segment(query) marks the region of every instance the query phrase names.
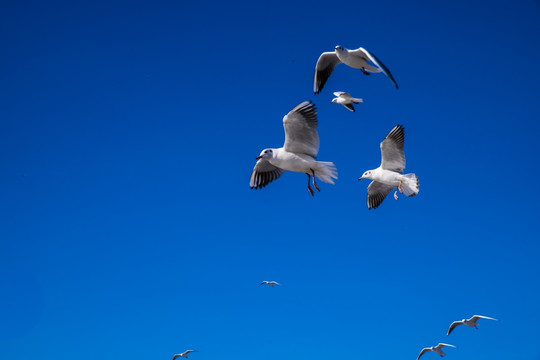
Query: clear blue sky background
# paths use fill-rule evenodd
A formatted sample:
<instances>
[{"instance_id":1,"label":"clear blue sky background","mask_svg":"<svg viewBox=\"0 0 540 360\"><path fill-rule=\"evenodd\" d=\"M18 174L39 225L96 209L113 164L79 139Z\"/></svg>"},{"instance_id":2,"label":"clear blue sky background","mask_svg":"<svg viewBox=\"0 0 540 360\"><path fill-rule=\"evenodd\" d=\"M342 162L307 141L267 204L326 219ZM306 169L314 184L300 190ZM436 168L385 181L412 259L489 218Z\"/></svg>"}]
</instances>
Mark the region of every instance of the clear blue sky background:
<instances>
[{"instance_id":1,"label":"clear blue sky background","mask_svg":"<svg viewBox=\"0 0 540 360\"><path fill-rule=\"evenodd\" d=\"M447 350L447 359L540 359L540 247L539 240L540 1L459 1L411 1L346 2L346 6L325 2L276 2L4 1L0 7L0 359L170 359L174 353L197 348L192 360L415 359L422 347L447 342L459 347ZM319 112L320 160L335 162L340 176L335 186L324 184L313 199L306 190L306 175L289 173L260 191L249 189L249 177L259 151L283 144L282 116L303 100L313 100ZM368 211L365 203L367 183L356 179L380 163L379 143L398 122L406 127L407 170L420 176L420 194L414 198L386 199L379 209ZM397 91L383 75L366 76L343 65L338 66L319 96L311 90L317 56L337 45L371 50L390 68L401 88ZM446 338L450 322L475 314L497 317L500 322L482 321L479 330L462 327ZM346 91L365 100L354 114L331 102L333 91ZM258 285L262 279L282 282L278 289ZM432 352L425 359L438 359Z\"/></svg>"}]
</instances>

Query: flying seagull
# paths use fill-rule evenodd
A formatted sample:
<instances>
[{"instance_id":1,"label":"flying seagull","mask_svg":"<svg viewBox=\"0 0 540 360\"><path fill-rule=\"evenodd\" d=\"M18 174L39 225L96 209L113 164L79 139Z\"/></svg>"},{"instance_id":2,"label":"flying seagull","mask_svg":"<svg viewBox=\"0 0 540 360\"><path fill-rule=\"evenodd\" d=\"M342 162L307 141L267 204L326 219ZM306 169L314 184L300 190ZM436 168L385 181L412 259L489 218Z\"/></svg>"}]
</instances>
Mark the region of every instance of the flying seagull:
<instances>
[{"instance_id":1,"label":"flying seagull","mask_svg":"<svg viewBox=\"0 0 540 360\"><path fill-rule=\"evenodd\" d=\"M272 287L274 287L276 285L282 285L275 281L263 281L259 284L261 285L266 284Z\"/></svg>"},{"instance_id":2,"label":"flying seagull","mask_svg":"<svg viewBox=\"0 0 540 360\"><path fill-rule=\"evenodd\" d=\"M355 112L355 107L354 109L353 103L356 104L363 102L363 99L359 98L352 98L350 94L346 92L334 92L334 95L338 97L332 99L331 103L337 103L342 105L348 109L353 112Z\"/></svg>"},{"instance_id":3,"label":"flying seagull","mask_svg":"<svg viewBox=\"0 0 540 360\"><path fill-rule=\"evenodd\" d=\"M282 148L265 148L256 159L258 159L250 178L250 187L256 189L264 187L274 180L278 179L286 170L303 173L308 176L308 190L313 197L314 193L310 185L311 176L313 176L313 185L319 192L320 190L315 180L315 176L326 183L335 184L332 178L337 179L337 170L333 162L323 162L315 160L319 149L319 138L317 130L317 114L315 106L309 101L305 101L293 108L283 119L283 124L285 132L285 141Z\"/></svg>"},{"instance_id":4,"label":"flying seagull","mask_svg":"<svg viewBox=\"0 0 540 360\"><path fill-rule=\"evenodd\" d=\"M416 360L419 360L422 355L427 352L432 351L438 354L442 357L443 357L446 355L442 350L443 347L447 346L456 348L456 346L448 344L440 343L436 346L428 347L422 349Z\"/></svg>"},{"instance_id":5,"label":"flying seagull","mask_svg":"<svg viewBox=\"0 0 540 360\"><path fill-rule=\"evenodd\" d=\"M174 360L179 357L181 357L188 358L187 354L189 354L191 352L198 352L195 350L188 350L184 351L185 352L179 354L175 354L172 359L173 360Z\"/></svg>"},{"instance_id":6,"label":"flying seagull","mask_svg":"<svg viewBox=\"0 0 540 360\"><path fill-rule=\"evenodd\" d=\"M488 319L498 321L497 319L485 316L479 315L475 315L468 319L463 319L460 321L454 321L450 326L447 333L447 337L454 329L454 328L458 326L463 324L469 327L474 327L478 329L477 325L478 327L477 321L480 319Z\"/></svg>"},{"instance_id":7,"label":"flying seagull","mask_svg":"<svg viewBox=\"0 0 540 360\"><path fill-rule=\"evenodd\" d=\"M396 125L388 134L380 144L382 159L381 164L377 169L366 171L358 180L369 179L373 180L368 187L367 202L368 209L376 208L382 203L385 198L396 186L400 192L410 197L416 195L419 191L419 184L418 179L414 173L407 174L403 175L403 170L405 167L405 157L403 149L404 143L404 129L402 125ZM393 195L397 201L397 190Z\"/></svg>"},{"instance_id":8,"label":"flying seagull","mask_svg":"<svg viewBox=\"0 0 540 360\"><path fill-rule=\"evenodd\" d=\"M382 72L390 79L397 89L399 88L389 69L372 53L361 47L355 50L350 50L346 49L341 46L335 46L335 51L331 52L323 52L320 56L317 62L315 71L313 89L315 94L320 93L335 67L342 62L352 68L360 69L365 75L370 75L370 73L378 73ZM369 64L369 62L373 63L374 65Z\"/></svg>"}]
</instances>

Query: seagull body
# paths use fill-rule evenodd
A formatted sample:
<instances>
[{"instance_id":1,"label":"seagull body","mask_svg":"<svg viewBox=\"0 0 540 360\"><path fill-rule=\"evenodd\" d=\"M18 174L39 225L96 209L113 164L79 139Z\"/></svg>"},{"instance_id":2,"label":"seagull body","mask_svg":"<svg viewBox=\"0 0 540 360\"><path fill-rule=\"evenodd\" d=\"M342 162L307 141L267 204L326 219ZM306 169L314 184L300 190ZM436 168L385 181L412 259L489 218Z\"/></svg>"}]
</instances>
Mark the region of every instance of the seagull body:
<instances>
[{"instance_id":1,"label":"seagull body","mask_svg":"<svg viewBox=\"0 0 540 360\"><path fill-rule=\"evenodd\" d=\"M404 141L404 128L400 125L396 125L388 134L380 144L382 158L381 165L376 169L366 171L358 180L369 179L373 180L368 187L367 202L368 209L377 208L391 191L396 187L402 193L409 197L416 195L419 191L419 184L418 179L415 174L402 174L405 167L405 156L403 151ZM397 201L397 190L393 195Z\"/></svg>"},{"instance_id":2,"label":"seagull body","mask_svg":"<svg viewBox=\"0 0 540 360\"><path fill-rule=\"evenodd\" d=\"M438 354L442 357L443 357L446 355L442 350L443 347L447 346L456 348L456 346L448 344L440 343L436 346L428 347L422 349L416 360L419 360L422 355L427 352L432 351Z\"/></svg>"},{"instance_id":3,"label":"seagull body","mask_svg":"<svg viewBox=\"0 0 540 360\"><path fill-rule=\"evenodd\" d=\"M179 357L181 357L188 358L187 354L189 354L191 352L196 352L196 350L188 350L184 351L185 352L179 354L175 354L172 359L173 360L174 360Z\"/></svg>"},{"instance_id":4,"label":"seagull body","mask_svg":"<svg viewBox=\"0 0 540 360\"><path fill-rule=\"evenodd\" d=\"M454 328L460 325L465 325L469 327L474 327L478 329L477 325L478 327L477 321L482 318L482 319L486 319L498 321L497 319L485 316L479 315L475 315L468 319L463 319L460 321L454 321L450 326L447 333L447 336L452 332Z\"/></svg>"},{"instance_id":5,"label":"seagull body","mask_svg":"<svg viewBox=\"0 0 540 360\"><path fill-rule=\"evenodd\" d=\"M331 103L337 103L342 105L346 108L353 112L355 112L355 110L353 104L357 104L363 102L363 99L359 98L353 98L349 93L345 92L334 92L334 95L338 97L332 99Z\"/></svg>"},{"instance_id":6,"label":"seagull body","mask_svg":"<svg viewBox=\"0 0 540 360\"><path fill-rule=\"evenodd\" d=\"M275 281L262 281L260 285L266 284L272 287L274 287L276 285L282 285Z\"/></svg>"},{"instance_id":7,"label":"seagull body","mask_svg":"<svg viewBox=\"0 0 540 360\"><path fill-rule=\"evenodd\" d=\"M314 78L314 93L317 94L323 89L324 85L337 65L343 63L353 68L360 69L365 75L369 75L371 73L378 73L382 72L390 79L397 89L399 88L394 78L388 68L372 53L361 47L354 50L350 50L339 46L335 46L335 51L331 52L323 52L318 59L316 66ZM374 65L369 64L369 62L373 63Z\"/></svg>"},{"instance_id":8,"label":"seagull body","mask_svg":"<svg viewBox=\"0 0 540 360\"><path fill-rule=\"evenodd\" d=\"M334 184L333 179L337 179L337 170L333 162L323 162L315 160L319 149L319 138L317 130L317 115L315 106L309 101L305 101L293 108L283 119L283 123L285 131L285 142L282 148L265 148L256 159L258 159L250 178L250 187L256 189L264 187L281 176L285 170L304 173L308 175L308 190L312 196L315 195L310 185L311 176L313 176L313 184L318 191L320 190L315 181L315 176L324 182Z\"/></svg>"}]
</instances>

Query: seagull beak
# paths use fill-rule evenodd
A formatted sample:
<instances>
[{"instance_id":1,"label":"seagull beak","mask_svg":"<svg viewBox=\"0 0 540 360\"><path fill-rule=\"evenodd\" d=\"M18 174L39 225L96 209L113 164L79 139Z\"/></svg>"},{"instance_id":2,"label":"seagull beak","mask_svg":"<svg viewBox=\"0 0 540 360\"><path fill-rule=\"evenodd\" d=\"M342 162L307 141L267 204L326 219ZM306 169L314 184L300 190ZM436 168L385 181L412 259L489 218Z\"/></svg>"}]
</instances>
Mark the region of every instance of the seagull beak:
<instances>
[{"instance_id":1,"label":"seagull beak","mask_svg":"<svg viewBox=\"0 0 540 360\"><path fill-rule=\"evenodd\" d=\"M365 178L363 177L358 178L359 181Z\"/></svg>"},{"instance_id":2,"label":"seagull beak","mask_svg":"<svg viewBox=\"0 0 540 360\"><path fill-rule=\"evenodd\" d=\"M260 155L258 156L254 159L258 159L257 160L262 158L262 156Z\"/></svg>"}]
</instances>

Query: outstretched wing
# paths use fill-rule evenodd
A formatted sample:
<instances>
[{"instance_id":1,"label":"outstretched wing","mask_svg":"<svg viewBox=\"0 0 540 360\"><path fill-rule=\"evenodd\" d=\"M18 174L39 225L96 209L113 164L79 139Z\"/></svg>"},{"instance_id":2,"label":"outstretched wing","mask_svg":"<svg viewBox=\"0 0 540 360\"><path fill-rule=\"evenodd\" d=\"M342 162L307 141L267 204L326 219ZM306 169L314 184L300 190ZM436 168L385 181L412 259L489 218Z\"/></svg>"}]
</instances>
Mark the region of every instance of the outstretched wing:
<instances>
[{"instance_id":1,"label":"outstretched wing","mask_svg":"<svg viewBox=\"0 0 540 360\"><path fill-rule=\"evenodd\" d=\"M295 107L283 118L283 122L285 133L285 142L283 148L289 152L309 155L314 158L316 157L319 149L319 138L317 130L317 112L314 104L309 101L305 101Z\"/></svg>"},{"instance_id":2,"label":"outstretched wing","mask_svg":"<svg viewBox=\"0 0 540 360\"><path fill-rule=\"evenodd\" d=\"M351 95L349 93L345 92L337 91L339 92L336 92L332 93L336 96L346 98L351 98Z\"/></svg>"},{"instance_id":3,"label":"outstretched wing","mask_svg":"<svg viewBox=\"0 0 540 360\"><path fill-rule=\"evenodd\" d=\"M427 352L432 351L431 348L423 348L418 356L416 360L419 360L422 355Z\"/></svg>"},{"instance_id":4,"label":"outstretched wing","mask_svg":"<svg viewBox=\"0 0 540 360\"><path fill-rule=\"evenodd\" d=\"M314 77L313 90L315 94L320 93L335 67L337 65L342 62L338 58L335 52L323 52L320 56L317 62Z\"/></svg>"},{"instance_id":5,"label":"outstretched wing","mask_svg":"<svg viewBox=\"0 0 540 360\"><path fill-rule=\"evenodd\" d=\"M397 90L399 87L393 76L388 68L372 53L363 48L359 48L358 50L360 50L365 53L365 54L369 59L371 61L379 67L382 71L392 82L395 86Z\"/></svg>"},{"instance_id":6,"label":"outstretched wing","mask_svg":"<svg viewBox=\"0 0 540 360\"><path fill-rule=\"evenodd\" d=\"M350 103L348 104L341 104L348 109L353 112L355 112L355 110L354 106Z\"/></svg>"},{"instance_id":7,"label":"outstretched wing","mask_svg":"<svg viewBox=\"0 0 540 360\"><path fill-rule=\"evenodd\" d=\"M488 319L497 321L499 320L491 317L490 317L479 315L474 315L471 319L472 321L476 323L478 320L482 318L483 319Z\"/></svg>"},{"instance_id":8,"label":"outstretched wing","mask_svg":"<svg viewBox=\"0 0 540 360\"><path fill-rule=\"evenodd\" d=\"M385 198L392 190L394 186L389 185L376 181L372 181L368 187L367 198L367 205L368 209L374 209L378 207L382 203Z\"/></svg>"},{"instance_id":9,"label":"outstretched wing","mask_svg":"<svg viewBox=\"0 0 540 360\"><path fill-rule=\"evenodd\" d=\"M447 337L454 329L454 328L458 326L463 324L463 322L461 321L454 321L450 326L447 332Z\"/></svg>"},{"instance_id":10,"label":"outstretched wing","mask_svg":"<svg viewBox=\"0 0 540 360\"><path fill-rule=\"evenodd\" d=\"M279 178L283 174L284 170L273 165L266 159L259 159L253 169L250 179L250 187L256 189L263 188L271 182Z\"/></svg>"},{"instance_id":11,"label":"outstretched wing","mask_svg":"<svg viewBox=\"0 0 540 360\"><path fill-rule=\"evenodd\" d=\"M405 166L405 157L403 149L404 145L404 129L402 125L396 125L388 134L380 144L382 159L381 164L381 168L402 173Z\"/></svg>"}]
</instances>

